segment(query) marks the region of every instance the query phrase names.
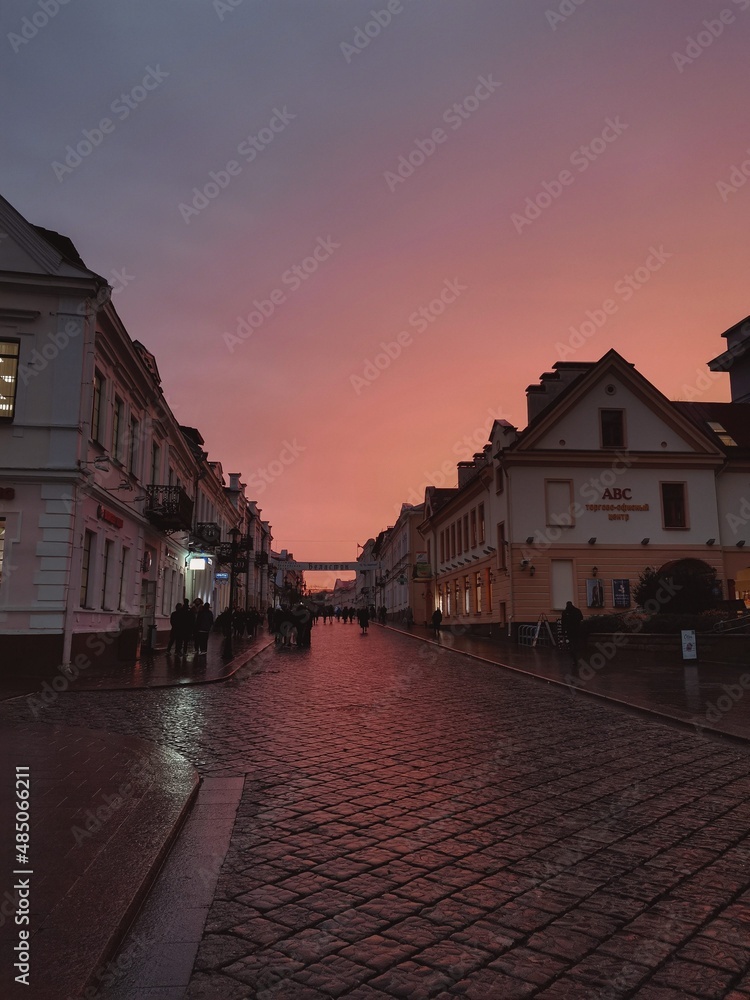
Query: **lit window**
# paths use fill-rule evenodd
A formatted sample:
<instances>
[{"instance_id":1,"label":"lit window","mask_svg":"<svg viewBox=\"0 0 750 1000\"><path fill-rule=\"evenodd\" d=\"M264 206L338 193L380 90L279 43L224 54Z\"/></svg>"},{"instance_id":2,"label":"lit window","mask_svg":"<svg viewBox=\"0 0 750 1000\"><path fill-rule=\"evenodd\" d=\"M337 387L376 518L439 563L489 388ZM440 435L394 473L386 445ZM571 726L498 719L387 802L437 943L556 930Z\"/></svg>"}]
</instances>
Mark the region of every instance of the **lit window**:
<instances>
[{"instance_id":1,"label":"lit window","mask_svg":"<svg viewBox=\"0 0 750 1000\"><path fill-rule=\"evenodd\" d=\"M737 443L726 430L721 423L714 421L708 421L709 426L719 438L724 445L737 447Z\"/></svg>"},{"instance_id":2,"label":"lit window","mask_svg":"<svg viewBox=\"0 0 750 1000\"><path fill-rule=\"evenodd\" d=\"M470 580L469 576L464 576L464 613L469 614L471 609L470 604Z\"/></svg>"},{"instance_id":3,"label":"lit window","mask_svg":"<svg viewBox=\"0 0 750 1000\"><path fill-rule=\"evenodd\" d=\"M19 342L13 341L0 341L0 419L7 420L12 420L14 416L17 384L17 379L19 352Z\"/></svg>"},{"instance_id":4,"label":"lit window","mask_svg":"<svg viewBox=\"0 0 750 1000\"><path fill-rule=\"evenodd\" d=\"M475 609L478 614L482 611L482 572L477 570L475 578L476 607Z\"/></svg>"}]
</instances>

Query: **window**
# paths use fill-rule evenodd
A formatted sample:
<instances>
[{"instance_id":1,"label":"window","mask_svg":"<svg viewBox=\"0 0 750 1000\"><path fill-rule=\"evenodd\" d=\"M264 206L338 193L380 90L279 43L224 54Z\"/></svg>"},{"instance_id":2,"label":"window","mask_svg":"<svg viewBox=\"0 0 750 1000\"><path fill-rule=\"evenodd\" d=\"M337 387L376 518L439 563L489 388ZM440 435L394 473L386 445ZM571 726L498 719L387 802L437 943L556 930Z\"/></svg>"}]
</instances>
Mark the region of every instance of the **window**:
<instances>
[{"instance_id":1,"label":"window","mask_svg":"<svg viewBox=\"0 0 750 1000\"><path fill-rule=\"evenodd\" d=\"M80 596L80 603L81 607L88 607L91 557L93 544L93 533L88 530L84 532L81 575Z\"/></svg>"},{"instance_id":2,"label":"window","mask_svg":"<svg viewBox=\"0 0 750 1000\"><path fill-rule=\"evenodd\" d=\"M174 571L170 570L166 570L164 574L162 596L162 614L167 615L172 611L171 595L173 587L173 583Z\"/></svg>"},{"instance_id":3,"label":"window","mask_svg":"<svg viewBox=\"0 0 750 1000\"><path fill-rule=\"evenodd\" d=\"M464 613L469 614L471 609L470 600L470 580L469 576L464 576Z\"/></svg>"},{"instance_id":4,"label":"window","mask_svg":"<svg viewBox=\"0 0 750 1000\"><path fill-rule=\"evenodd\" d=\"M108 609L107 599L109 576L111 564L111 556L113 544L111 540L107 539L104 543L102 578L101 607L104 609Z\"/></svg>"},{"instance_id":5,"label":"window","mask_svg":"<svg viewBox=\"0 0 750 1000\"><path fill-rule=\"evenodd\" d=\"M427 562L430 566L432 564L431 541L431 539L427 539Z\"/></svg>"},{"instance_id":6,"label":"window","mask_svg":"<svg viewBox=\"0 0 750 1000\"><path fill-rule=\"evenodd\" d=\"M454 595L455 603L455 610L454 612L457 616L460 612L460 587L458 577L455 581Z\"/></svg>"},{"instance_id":7,"label":"window","mask_svg":"<svg viewBox=\"0 0 750 1000\"><path fill-rule=\"evenodd\" d=\"M0 518L0 585L2 582L2 576L4 555L5 537L5 518Z\"/></svg>"},{"instance_id":8,"label":"window","mask_svg":"<svg viewBox=\"0 0 750 1000\"><path fill-rule=\"evenodd\" d=\"M624 410L618 409L601 409L600 414L601 448L607 448L612 447L616 448L625 446L625 435Z\"/></svg>"},{"instance_id":9,"label":"window","mask_svg":"<svg viewBox=\"0 0 750 1000\"><path fill-rule=\"evenodd\" d=\"M121 461L122 457L122 440L121 440L123 424L123 402L119 397L115 397L113 413L112 434L111 453L117 461Z\"/></svg>"},{"instance_id":10,"label":"window","mask_svg":"<svg viewBox=\"0 0 750 1000\"><path fill-rule=\"evenodd\" d=\"M495 471L495 489L498 494L502 493L504 489L504 473L502 467L498 466Z\"/></svg>"},{"instance_id":11,"label":"window","mask_svg":"<svg viewBox=\"0 0 750 1000\"><path fill-rule=\"evenodd\" d=\"M667 529L687 529L686 488L686 484L682 482L676 483L661 483L661 492L663 527Z\"/></svg>"},{"instance_id":12,"label":"window","mask_svg":"<svg viewBox=\"0 0 750 1000\"><path fill-rule=\"evenodd\" d=\"M154 441L152 442L151 457L151 469L149 483L152 484L160 484L160 449L158 444Z\"/></svg>"},{"instance_id":13,"label":"window","mask_svg":"<svg viewBox=\"0 0 750 1000\"><path fill-rule=\"evenodd\" d=\"M566 528L574 526L575 522L573 515L574 504L573 499L573 480L545 480L546 521L546 525Z\"/></svg>"},{"instance_id":14,"label":"window","mask_svg":"<svg viewBox=\"0 0 750 1000\"><path fill-rule=\"evenodd\" d=\"M441 563L445 563L446 559L445 542L445 531L441 529L440 536L440 559Z\"/></svg>"},{"instance_id":15,"label":"window","mask_svg":"<svg viewBox=\"0 0 750 1000\"><path fill-rule=\"evenodd\" d=\"M486 572L486 583L487 605L487 610L490 611L492 610L492 602L493 598L492 585L492 581L493 579L491 570L487 569Z\"/></svg>"},{"instance_id":16,"label":"window","mask_svg":"<svg viewBox=\"0 0 750 1000\"><path fill-rule=\"evenodd\" d=\"M483 609L482 604L482 575L481 571L477 571L475 575L475 610L477 613L481 613Z\"/></svg>"},{"instance_id":17,"label":"window","mask_svg":"<svg viewBox=\"0 0 750 1000\"><path fill-rule=\"evenodd\" d=\"M484 505L482 502L478 507L478 538L479 544L484 544L485 540L485 512Z\"/></svg>"},{"instance_id":18,"label":"window","mask_svg":"<svg viewBox=\"0 0 750 1000\"><path fill-rule=\"evenodd\" d=\"M463 530L464 548L467 552L469 549L469 517L467 513L463 518Z\"/></svg>"},{"instance_id":19,"label":"window","mask_svg":"<svg viewBox=\"0 0 750 1000\"><path fill-rule=\"evenodd\" d=\"M455 523L451 525L450 532L450 557L451 559L455 558L456 554L456 527Z\"/></svg>"},{"instance_id":20,"label":"window","mask_svg":"<svg viewBox=\"0 0 750 1000\"><path fill-rule=\"evenodd\" d=\"M446 615L451 616L451 587L450 583L446 585L445 599L446 603L445 611Z\"/></svg>"},{"instance_id":21,"label":"window","mask_svg":"<svg viewBox=\"0 0 750 1000\"><path fill-rule=\"evenodd\" d=\"M573 560L558 560L552 559L550 566L551 590L551 608L556 609L564 609L568 600L575 603L575 584Z\"/></svg>"},{"instance_id":22,"label":"window","mask_svg":"<svg viewBox=\"0 0 750 1000\"><path fill-rule=\"evenodd\" d=\"M475 548L477 544L477 513L475 508L470 513L471 542L471 548Z\"/></svg>"},{"instance_id":23,"label":"window","mask_svg":"<svg viewBox=\"0 0 750 1000\"><path fill-rule=\"evenodd\" d=\"M463 554L462 537L460 519L457 523L457 553L459 556Z\"/></svg>"},{"instance_id":24,"label":"window","mask_svg":"<svg viewBox=\"0 0 750 1000\"><path fill-rule=\"evenodd\" d=\"M737 443L720 422L707 420L708 425L720 439L725 446L737 446Z\"/></svg>"},{"instance_id":25,"label":"window","mask_svg":"<svg viewBox=\"0 0 750 1000\"><path fill-rule=\"evenodd\" d=\"M129 549L123 545L121 556L120 568L118 607L120 610L124 609L126 581L126 575L129 559Z\"/></svg>"},{"instance_id":26,"label":"window","mask_svg":"<svg viewBox=\"0 0 750 1000\"><path fill-rule=\"evenodd\" d=\"M103 418L104 388L105 380L99 371L95 370L93 382L93 392L91 422L91 437L93 441L101 442L101 436L104 422Z\"/></svg>"},{"instance_id":27,"label":"window","mask_svg":"<svg viewBox=\"0 0 750 1000\"><path fill-rule=\"evenodd\" d=\"M0 419L9 420L14 419L19 355L19 341L4 341L0 342Z\"/></svg>"},{"instance_id":28,"label":"window","mask_svg":"<svg viewBox=\"0 0 750 1000\"><path fill-rule=\"evenodd\" d=\"M503 522L497 524L497 554L498 568L503 569L507 569L506 539L505 532L505 524Z\"/></svg>"},{"instance_id":29,"label":"window","mask_svg":"<svg viewBox=\"0 0 750 1000\"><path fill-rule=\"evenodd\" d=\"M130 419L129 431L128 454L128 468L131 474L136 475L138 462L138 421L133 416Z\"/></svg>"}]
</instances>

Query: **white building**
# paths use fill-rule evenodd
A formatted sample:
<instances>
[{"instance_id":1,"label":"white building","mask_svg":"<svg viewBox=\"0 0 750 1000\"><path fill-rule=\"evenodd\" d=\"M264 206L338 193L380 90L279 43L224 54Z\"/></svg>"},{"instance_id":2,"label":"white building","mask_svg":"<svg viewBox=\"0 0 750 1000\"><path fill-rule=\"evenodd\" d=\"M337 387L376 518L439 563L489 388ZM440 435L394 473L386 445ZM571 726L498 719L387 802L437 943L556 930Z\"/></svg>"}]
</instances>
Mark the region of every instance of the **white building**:
<instances>
[{"instance_id":1,"label":"white building","mask_svg":"<svg viewBox=\"0 0 750 1000\"><path fill-rule=\"evenodd\" d=\"M115 658L132 659L142 638L151 643L168 631L169 614L177 602L193 596L229 604L229 586L221 577L218 546L229 541L231 528L239 524L240 537L252 534L253 548L244 578L235 565L235 602L242 604L252 584L258 599L264 594L254 570L254 555L270 551L270 529L240 489L225 488L220 466L208 462L198 432L178 425L162 394L156 361L143 345L129 337L110 300L107 282L85 266L69 239L28 224L5 200L0 203L0 346L0 664L41 668L74 662L81 668ZM204 569L188 568L201 549L206 556Z\"/></svg>"}]
</instances>

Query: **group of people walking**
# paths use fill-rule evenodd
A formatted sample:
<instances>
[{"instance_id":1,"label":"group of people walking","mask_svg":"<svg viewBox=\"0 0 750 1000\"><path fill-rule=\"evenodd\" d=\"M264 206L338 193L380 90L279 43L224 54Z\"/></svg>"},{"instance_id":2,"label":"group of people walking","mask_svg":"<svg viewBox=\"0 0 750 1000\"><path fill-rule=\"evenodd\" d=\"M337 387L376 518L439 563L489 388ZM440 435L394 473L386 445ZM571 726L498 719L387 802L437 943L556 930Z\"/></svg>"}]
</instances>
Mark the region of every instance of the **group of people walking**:
<instances>
[{"instance_id":1,"label":"group of people walking","mask_svg":"<svg viewBox=\"0 0 750 1000\"><path fill-rule=\"evenodd\" d=\"M171 629L167 652L171 654L173 646L176 655L180 656L191 651L191 647L196 653L203 654L207 653L208 639L211 630L214 625L214 616L209 603L196 598L191 605L187 600L183 603L178 603L170 617L170 623Z\"/></svg>"}]
</instances>

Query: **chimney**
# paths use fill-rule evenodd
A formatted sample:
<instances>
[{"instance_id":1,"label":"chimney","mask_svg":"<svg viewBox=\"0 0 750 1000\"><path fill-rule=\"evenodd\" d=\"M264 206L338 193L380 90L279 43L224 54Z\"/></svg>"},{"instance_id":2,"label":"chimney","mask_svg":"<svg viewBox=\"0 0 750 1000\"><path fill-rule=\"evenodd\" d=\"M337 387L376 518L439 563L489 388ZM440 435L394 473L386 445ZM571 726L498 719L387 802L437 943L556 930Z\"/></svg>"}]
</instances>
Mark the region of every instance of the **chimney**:
<instances>
[{"instance_id":1,"label":"chimney","mask_svg":"<svg viewBox=\"0 0 750 1000\"><path fill-rule=\"evenodd\" d=\"M553 366L553 371L543 373L539 378L539 384L531 384L526 388L527 400L527 415L529 424L566 388L594 366L595 362L556 362Z\"/></svg>"}]
</instances>

